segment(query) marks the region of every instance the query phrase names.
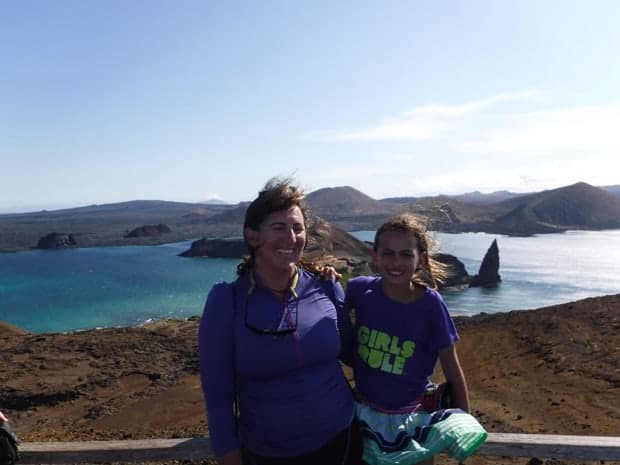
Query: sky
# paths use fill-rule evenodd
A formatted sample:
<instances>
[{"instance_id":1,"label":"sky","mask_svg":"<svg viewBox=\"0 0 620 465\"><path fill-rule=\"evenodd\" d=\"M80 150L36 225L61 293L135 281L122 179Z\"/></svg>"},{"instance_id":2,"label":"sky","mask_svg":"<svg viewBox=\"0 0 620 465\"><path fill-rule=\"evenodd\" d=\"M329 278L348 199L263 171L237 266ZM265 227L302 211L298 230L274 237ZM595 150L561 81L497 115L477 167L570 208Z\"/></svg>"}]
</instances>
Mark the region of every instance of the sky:
<instances>
[{"instance_id":1,"label":"sky","mask_svg":"<svg viewBox=\"0 0 620 465\"><path fill-rule=\"evenodd\" d=\"M613 0L453 0L360 1L54 0L0 0L0 213L51 209L143 199L199 202L216 199L232 203L253 199L269 177L290 176L308 192L324 187L351 186L374 198L498 191L529 192L559 187L582 181L598 186L620 184L620 2Z\"/></svg>"}]
</instances>

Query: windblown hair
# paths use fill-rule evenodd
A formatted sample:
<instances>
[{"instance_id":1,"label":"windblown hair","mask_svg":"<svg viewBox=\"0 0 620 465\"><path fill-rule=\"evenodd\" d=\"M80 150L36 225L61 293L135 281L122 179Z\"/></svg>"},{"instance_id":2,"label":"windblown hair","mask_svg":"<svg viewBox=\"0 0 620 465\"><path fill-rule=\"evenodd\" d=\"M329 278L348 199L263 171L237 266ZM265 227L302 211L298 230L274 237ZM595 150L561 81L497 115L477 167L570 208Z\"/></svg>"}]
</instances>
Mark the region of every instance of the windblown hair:
<instances>
[{"instance_id":1,"label":"windblown hair","mask_svg":"<svg viewBox=\"0 0 620 465\"><path fill-rule=\"evenodd\" d=\"M431 250L435 245L435 240L428 232L428 221L410 213L403 213L391 217L382 224L376 232L373 245L374 251L378 250L380 239L382 234L389 231L403 232L413 234L416 239L419 253L424 254L418 268L412 278L412 281L417 284L427 286L436 289L440 283L442 285L450 274L450 269L444 264L432 258L431 254Z\"/></svg>"},{"instance_id":2,"label":"windblown hair","mask_svg":"<svg viewBox=\"0 0 620 465\"><path fill-rule=\"evenodd\" d=\"M290 178L283 178L275 177L270 179L259 193L257 198L251 202L246 211L244 223L244 240L249 254L243 258L243 262L237 266L237 274L240 276L246 273L255 266L255 248L250 245L245 235L245 229L248 228L258 231L262 223L270 213L297 207L301 210L306 228L307 228L308 218L307 208L305 204L304 193L298 186L294 185ZM316 264L303 261L299 264L313 273L315 271Z\"/></svg>"}]
</instances>

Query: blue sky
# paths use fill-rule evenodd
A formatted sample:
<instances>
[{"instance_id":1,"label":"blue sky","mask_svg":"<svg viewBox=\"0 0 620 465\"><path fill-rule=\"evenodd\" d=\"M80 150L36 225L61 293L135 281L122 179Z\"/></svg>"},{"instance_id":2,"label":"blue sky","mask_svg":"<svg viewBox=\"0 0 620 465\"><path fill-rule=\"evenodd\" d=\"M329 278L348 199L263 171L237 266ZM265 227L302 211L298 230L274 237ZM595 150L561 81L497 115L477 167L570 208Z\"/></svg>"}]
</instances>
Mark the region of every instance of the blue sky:
<instances>
[{"instance_id":1,"label":"blue sky","mask_svg":"<svg viewBox=\"0 0 620 465\"><path fill-rule=\"evenodd\" d=\"M3 0L0 9L0 213L143 199L197 201L218 198L231 202L251 199L271 175L293 175L306 190L350 185L375 198L506 189L519 192L541 190L583 181L596 185L620 184L620 27L620 3L614 0L398 1L275 1Z\"/></svg>"}]
</instances>

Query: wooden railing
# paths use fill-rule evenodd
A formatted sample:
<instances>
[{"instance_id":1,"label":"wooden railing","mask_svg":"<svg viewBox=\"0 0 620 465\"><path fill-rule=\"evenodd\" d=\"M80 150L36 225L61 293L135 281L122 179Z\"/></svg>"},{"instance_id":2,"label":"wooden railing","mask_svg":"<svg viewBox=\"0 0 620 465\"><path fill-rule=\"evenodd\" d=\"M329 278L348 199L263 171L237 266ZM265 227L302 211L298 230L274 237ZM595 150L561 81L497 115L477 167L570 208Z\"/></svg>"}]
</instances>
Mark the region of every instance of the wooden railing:
<instances>
[{"instance_id":1,"label":"wooden railing","mask_svg":"<svg viewBox=\"0 0 620 465\"><path fill-rule=\"evenodd\" d=\"M201 460L214 457L209 437L193 438L103 441L71 442L32 442L22 443L20 449L21 453L20 464L69 464L115 462L160 462L172 460ZM493 456L550 458L580 460L620 460L620 437L596 436L579 436L535 434L490 433L486 443L477 451L475 455Z\"/></svg>"}]
</instances>

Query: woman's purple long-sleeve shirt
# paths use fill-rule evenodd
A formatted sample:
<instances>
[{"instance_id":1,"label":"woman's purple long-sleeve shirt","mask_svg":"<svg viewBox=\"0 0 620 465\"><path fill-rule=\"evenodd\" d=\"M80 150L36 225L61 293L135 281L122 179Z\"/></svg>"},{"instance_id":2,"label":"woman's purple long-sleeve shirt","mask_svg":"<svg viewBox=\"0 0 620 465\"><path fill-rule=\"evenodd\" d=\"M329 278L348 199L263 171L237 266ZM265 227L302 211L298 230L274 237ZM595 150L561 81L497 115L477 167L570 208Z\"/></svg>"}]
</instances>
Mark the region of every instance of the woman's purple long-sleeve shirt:
<instances>
[{"instance_id":1,"label":"woman's purple long-sleeve shirt","mask_svg":"<svg viewBox=\"0 0 620 465\"><path fill-rule=\"evenodd\" d=\"M340 285L325 281L317 281L309 272L299 269L297 281L286 303L281 302L274 294L258 286L253 286L246 274L234 284L216 284L208 295L199 332L200 373L207 406L209 430L216 457L243 446L260 455L271 456L294 456L315 450L350 425L353 413L353 400L351 391L338 363L343 338L348 341L351 335L343 304L344 294ZM288 327L296 324L297 330L291 334L276 336L257 333L250 328ZM238 394L240 416L237 424L233 414L233 401Z\"/></svg>"}]
</instances>

